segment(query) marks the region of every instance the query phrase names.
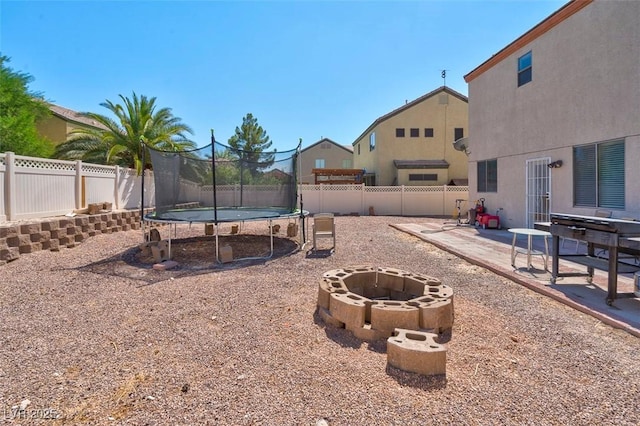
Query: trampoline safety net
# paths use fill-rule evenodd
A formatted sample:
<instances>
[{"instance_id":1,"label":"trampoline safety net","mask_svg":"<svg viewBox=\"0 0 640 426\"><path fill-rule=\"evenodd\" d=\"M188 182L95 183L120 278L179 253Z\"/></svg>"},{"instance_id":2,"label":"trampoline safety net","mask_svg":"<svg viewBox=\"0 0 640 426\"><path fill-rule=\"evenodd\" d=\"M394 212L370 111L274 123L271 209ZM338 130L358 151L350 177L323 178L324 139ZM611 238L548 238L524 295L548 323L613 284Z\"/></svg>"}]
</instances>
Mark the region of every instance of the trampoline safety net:
<instances>
[{"instance_id":1,"label":"trampoline safety net","mask_svg":"<svg viewBox=\"0 0 640 426\"><path fill-rule=\"evenodd\" d=\"M213 141L210 145L194 150L177 152L156 150L152 147L148 147L153 170L153 180L155 188L155 218L174 219L178 216L199 220L198 210L208 212L202 215L210 221L224 221L224 215L218 216L217 212L226 210L253 211L259 216L264 216L264 212L273 212L274 215L295 213L297 202L297 164L299 147L293 150L280 152L276 151L260 152L239 150Z\"/></svg>"}]
</instances>

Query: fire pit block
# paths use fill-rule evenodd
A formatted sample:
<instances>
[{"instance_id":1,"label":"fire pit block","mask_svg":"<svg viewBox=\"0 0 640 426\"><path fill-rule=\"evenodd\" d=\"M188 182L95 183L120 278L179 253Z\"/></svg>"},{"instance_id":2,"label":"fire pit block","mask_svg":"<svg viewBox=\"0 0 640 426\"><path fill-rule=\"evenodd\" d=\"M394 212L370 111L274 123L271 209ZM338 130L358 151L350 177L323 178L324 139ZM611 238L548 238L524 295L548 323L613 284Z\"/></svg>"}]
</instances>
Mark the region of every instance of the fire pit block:
<instances>
[{"instance_id":1,"label":"fire pit block","mask_svg":"<svg viewBox=\"0 0 640 426\"><path fill-rule=\"evenodd\" d=\"M405 276L410 275L398 269L392 268L382 268L382 267L378 269L377 284L380 287L388 289L394 291L399 292L403 292L404 288Z\"/></svg>"},{"instance_id":2,"label":"fire pit block","mask_svg":"<svg viewBox=\"0 0 640 426\"><path fill-rule=\"evenodd\" d=\"M440 332L453 328L454 314L452 299L451 298L445 299L435 298L428 296L424 296L420 298L413 299L409 304L417 307L420 312L420 320L419 324L421 329L431 329Z\"/></svg>"},{"instance_id":3,"label":"fire pit block","mask_svg":"<svg viewBox=\"0 0 640 426\"><path fill-rule=\"evenodd\" d=\"M342 280L336 277L332 277L328 278L323 278L320 282L318 292L318 306L329 309L330 301L330 295L333 293L340 293L344 294L348 292L348 290L346 286Z\"/></svg>"},{"instance_id":4,"label":"fire pit block","mask_svg":"<svg viewBox=\"0 0 640 426\"><path fill-rule=\"evenodd\" d=\"M390 337L395 328L411 329L418 330L420 312L418 308L407 304L395 301L382 301L371 306L371 328L379 331Z\"/></svg>"},{"instance_id":5,"label":"fire pit block","mask_svg":"<svg viewBox=\"0 0 640 426\"><path fill-rule=\"evenodd\" d=\"M388 364L401 370L425 375L439 375L446 374L446 348L435 341L436 334L397 328L394 332L392 336L387 339L387 360Z\"/></svg>"},{"instance_id":6,"label":"fire pit block","mask_svg":"<svg viewBox=\"0 0 640 426\"><path fill-rule=\"evenodd\" d=\"M361 297L352 293L347 293L343 294L339 293L332 293L330 297L330 305L329 310L333 318L345 324L346 329L363 328L365 320L365 307L364 298Z\"/></svg>"},{"instance_id":7,"label":"fire pit block","mask_svg":"<svg viewBox=\"0 0 640 426\"><path fill-rule=\"evenodd\" d=\"M327 309L320 306L318 308L318 312L320 316L325 323L335 327L338 328L345 328L345 324L340 321L337 320L331 316L331 314L328 309Z\"/></svg>"}]
</instances>

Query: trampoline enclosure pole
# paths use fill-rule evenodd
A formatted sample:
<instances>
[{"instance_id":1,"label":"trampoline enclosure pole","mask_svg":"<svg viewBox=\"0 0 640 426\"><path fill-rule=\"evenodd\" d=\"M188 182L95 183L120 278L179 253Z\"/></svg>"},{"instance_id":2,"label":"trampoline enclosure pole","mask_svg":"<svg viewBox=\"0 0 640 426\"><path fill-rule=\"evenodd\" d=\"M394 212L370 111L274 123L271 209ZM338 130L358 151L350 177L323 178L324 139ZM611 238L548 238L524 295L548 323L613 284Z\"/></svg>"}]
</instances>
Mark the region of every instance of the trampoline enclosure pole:
<instances>
[{"instance_id":1,"label":"trampoline enclosure pole","mask_svg":"<svg viewBox=\"0 0 640 426\"><path fill-rule=\"evenodd\" d=\"M141 186L141 199L140 216L141 228L143 232L143 241L147 240L145 237L144 218L144 194L145 172L145 168L146 158L145 151L146 153L144 141L141 137L140 142L142 153L142 163Z\"/></svg>"},{"instance_id":2,"label":"trampoline enclosure pole","mask_svg":"<svg viewBox=\"0 0 640 426\"><path fill-rule=\"evenodd\" d=\"M214 222L217 226L218 221L217 218L217 209L216 180L215 149L215 142L214 131L215 130L211 129L212 161L212 188L213 198L214 218Z\"/></svg>"}]
</instances>

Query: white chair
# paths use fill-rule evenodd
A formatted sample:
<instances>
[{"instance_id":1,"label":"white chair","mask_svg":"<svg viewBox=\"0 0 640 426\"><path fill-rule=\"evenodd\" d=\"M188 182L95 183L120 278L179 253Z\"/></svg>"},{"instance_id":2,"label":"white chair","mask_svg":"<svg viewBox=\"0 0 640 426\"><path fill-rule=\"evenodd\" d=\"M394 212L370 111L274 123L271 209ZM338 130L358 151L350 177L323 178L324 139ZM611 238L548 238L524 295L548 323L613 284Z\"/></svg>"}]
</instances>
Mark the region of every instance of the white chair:
<instances>
[{"instance_id":1,"label":"white chair","mask_svg":"<svg viewBox=\"0 0 640 426\"><path fill-rule=\"evenodd\" d=\"M335 223L333 214L329 213L319 213L314 215L312 227L313 241L313 245L312 250L318 250L317 240L323 238L332 238L332 244L331 251L335 251L336 242Z\"/></svg>"}]
</instances>

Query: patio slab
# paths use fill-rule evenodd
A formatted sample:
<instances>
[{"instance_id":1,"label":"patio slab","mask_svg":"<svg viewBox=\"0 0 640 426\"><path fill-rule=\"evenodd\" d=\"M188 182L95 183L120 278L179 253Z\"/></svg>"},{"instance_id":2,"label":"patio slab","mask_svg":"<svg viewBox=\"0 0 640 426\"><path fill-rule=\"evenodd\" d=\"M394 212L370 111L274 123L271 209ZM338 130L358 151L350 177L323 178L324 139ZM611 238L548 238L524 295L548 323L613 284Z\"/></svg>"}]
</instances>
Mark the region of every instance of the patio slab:
<instances>
[{"instance_id":1,"label":"patio slab","mask_svg":"<svg viewBox=\"0 0 640 426\"><path fill-rule=\"evenodd\" d=\"M633 292L633 272L639 268L624 268L625 273L618 274L618 297L611 307L606 304L608 272L596 269L591 284L587 283L586 277L558 277L556 284L550 284L551 255L548 264L548 270L544 269L542 256L533 256L531 271L526 268L525 256L519 255L516 259L516 267L511 267L511 254L512 234L505 229L501 230L476 228L472 226L456 226L439 219L421 219L415 223L390 225L398 230L411 234L473 264L480 266L542 294L592 316L602 322L640 337L640 298L628 296ZM560 259L559 272L586 272L586 267L566 260ZM533 238L534 250L544 250L543 238ZM526 238L518 238L517 246L522 248L526 242ZM575 246L566 248L567 254L574 254ZM549 238L549 250L551 246Z\"/></svg>"}]
</instances>

